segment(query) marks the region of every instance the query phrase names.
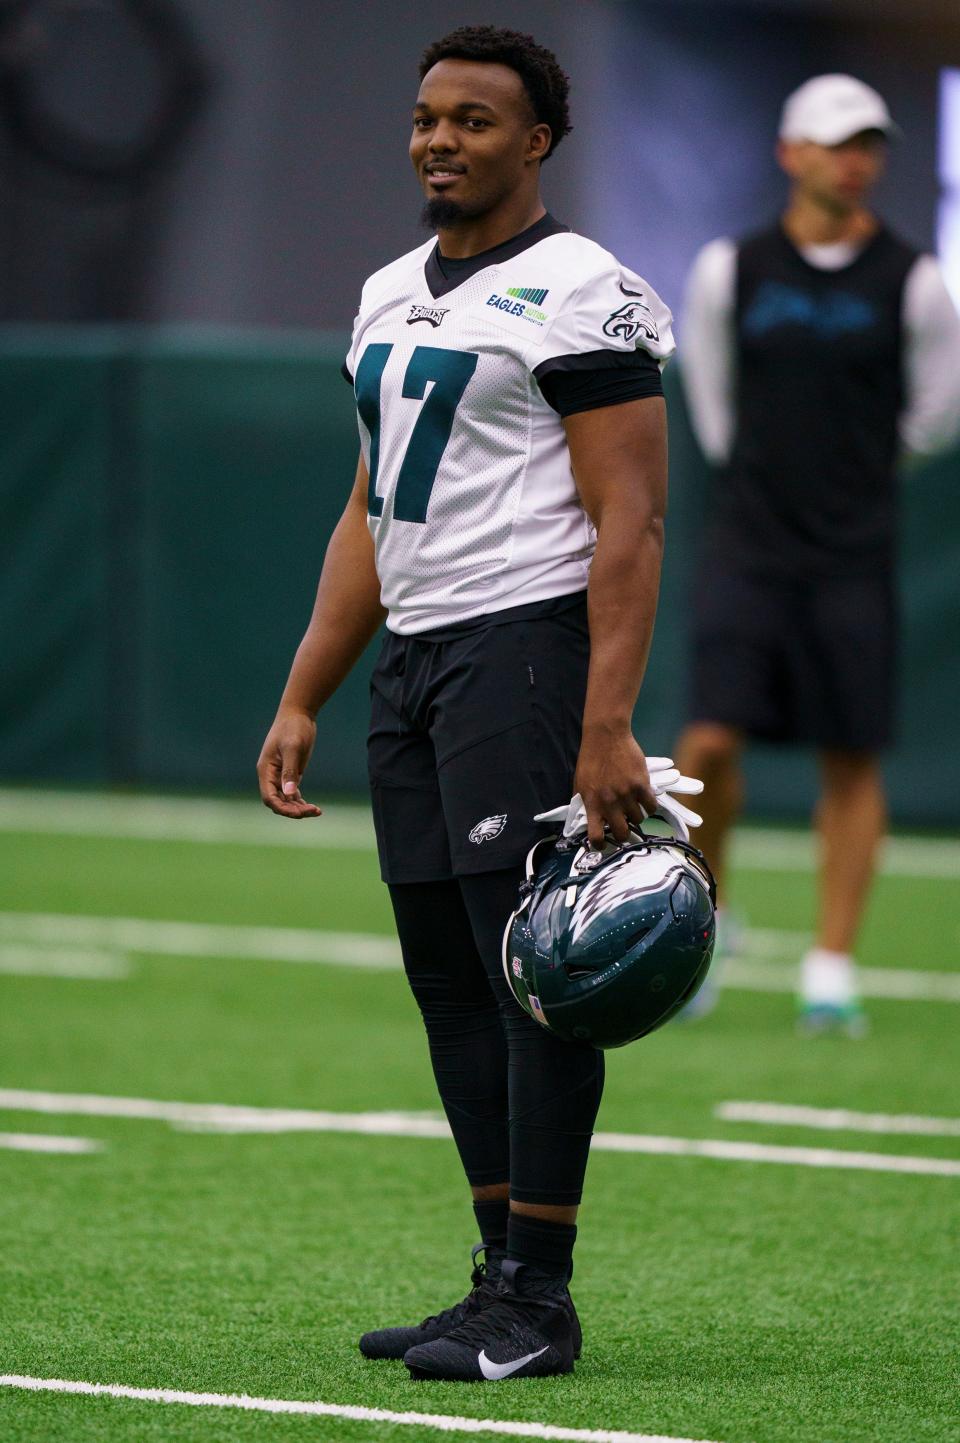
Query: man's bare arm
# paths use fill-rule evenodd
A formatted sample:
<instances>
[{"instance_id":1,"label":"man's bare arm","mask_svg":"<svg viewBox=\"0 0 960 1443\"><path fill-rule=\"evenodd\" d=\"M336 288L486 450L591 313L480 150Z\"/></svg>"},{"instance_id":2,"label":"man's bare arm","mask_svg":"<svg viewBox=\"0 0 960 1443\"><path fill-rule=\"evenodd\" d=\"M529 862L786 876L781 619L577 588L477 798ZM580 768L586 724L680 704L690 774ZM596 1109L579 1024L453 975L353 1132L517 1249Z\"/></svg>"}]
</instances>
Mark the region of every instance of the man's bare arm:
<instances>
[{"instance_id":1,"label":"man's bare arm","mask_svg":"<svg viewBox=\"0 0 960 1443\"><path fill-rule=\"evenodd\" d=\"M299 786L314 744L317 712L336 690L356 662L386 615L380 601L380 587L375 567L373 542L367 524L368 471L361 455L350 497L327 548L310 623L298 648L276 716L264 744L257 767L261 797L265 805L281 815L298 818L320 815L320 808L303 800Z\"/></svg>"},{"instance_id":2,"label":"man's bare arm","mask_svg":"<svg viewBox=\"0 0 960 1443\"><path fill-rule=\"evenodd\" d=\"M652 641L662 559L667 490L667 439L665 406L661 397L651 397L573 415L564 421L578 492L598 532L588 589L591 653L581 746L574 783L586 806L590 842L600 846L605 822L618 840L626 840L628 821L638 822L655 807L644 756L632 735L631 721Z\"/></svg>"}]
</instances>

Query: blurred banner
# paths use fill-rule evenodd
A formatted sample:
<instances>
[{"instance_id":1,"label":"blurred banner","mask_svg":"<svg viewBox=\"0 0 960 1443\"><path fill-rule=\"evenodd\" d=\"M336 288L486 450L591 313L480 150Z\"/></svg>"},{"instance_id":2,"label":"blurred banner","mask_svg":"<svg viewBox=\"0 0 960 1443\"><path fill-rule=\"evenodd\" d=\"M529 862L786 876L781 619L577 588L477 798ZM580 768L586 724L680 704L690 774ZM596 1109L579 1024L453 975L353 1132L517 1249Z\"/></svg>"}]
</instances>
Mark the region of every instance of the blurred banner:
<instances>
[{"instance_id":1,"label":"blurred banner","mask_svg":"<svg viewBox=\"0 0 960 1443\"><path fill-rule=\"evenodd\" d=\"M0 686L0 776L6 779L241 789L255 795L253 768L312 602L324 548L351 486L358 444L352 393L340 375L345 336L305 332L197 333L135 328L8 328L0 336L0 408L5 418L2 532L6 559L0 578L3 656ZM904 506L901 742L889 763L892 806L899 820L943 824L960 820L960 755L954 741L960 703L960 454L951 454L904 477ZM666 371L671 419L671 502L665 575L653 653L636 720L637 734L650 753L668 753L683 717L689 585L708 478L686 422L675 366ZM308 792L318 796L364 790L367 663L362 663L322 714ZM813 795L813 761L808 755L770 748L753 750L748 770L750 811L771 817L806 813Z\"/></svg>"}]
</instances>

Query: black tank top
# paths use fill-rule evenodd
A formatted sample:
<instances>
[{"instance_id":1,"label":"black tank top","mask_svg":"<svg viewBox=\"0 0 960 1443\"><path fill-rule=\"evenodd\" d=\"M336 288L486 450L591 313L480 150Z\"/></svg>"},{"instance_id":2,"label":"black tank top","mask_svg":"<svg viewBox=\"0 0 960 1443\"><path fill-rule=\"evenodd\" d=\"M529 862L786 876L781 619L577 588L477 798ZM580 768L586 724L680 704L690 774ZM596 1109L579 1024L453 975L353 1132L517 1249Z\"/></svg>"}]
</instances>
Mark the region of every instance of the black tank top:
<instances>
[{"instance_id":1,"label":"black tank top","mask_svg":"<svg viewBox=\"0 0 960 1443\"><path fill-rule=\"evenodd\" d=\"M853 261L837 271L823 271L806 262L779 226L744 240L738 251L736 302L737 419L730 463L719 482L714 537L726 552L758 567L799 575L887 566L893 559L896 511L897 420L903 403L901 314L904 282L918 253L882 227Z\"/></svg>"}]
</instances>

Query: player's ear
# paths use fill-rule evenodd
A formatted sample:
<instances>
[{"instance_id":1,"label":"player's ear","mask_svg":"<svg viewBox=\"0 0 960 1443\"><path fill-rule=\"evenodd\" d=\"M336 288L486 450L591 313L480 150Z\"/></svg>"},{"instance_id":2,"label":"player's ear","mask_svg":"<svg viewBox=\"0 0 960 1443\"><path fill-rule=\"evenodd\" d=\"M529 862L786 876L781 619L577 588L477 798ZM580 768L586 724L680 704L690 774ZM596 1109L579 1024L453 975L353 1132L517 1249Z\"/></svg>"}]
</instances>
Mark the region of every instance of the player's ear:
<instances>
[{"instance_id":1,"label":"player's ear","mask_svg":"<svg viewBox=\"0 0 960 1443\"><path fill-rule=\"evenodd\" d=\"M550 127L544 123L539 123L529 132L528 161L542 161L549 151L552 143L552 133Z\"/></svg>"},{"instance_id":2,"label":"player's ear","mask_svg":"<svg viewBox=\"0 0 960 1443\"><path fill-rule=\"evenodd\" d=\"M797 148L796 144L778 139L775 151L777 161L783 171L791 178L796 178Z\"/></svg>"}]
</instances>

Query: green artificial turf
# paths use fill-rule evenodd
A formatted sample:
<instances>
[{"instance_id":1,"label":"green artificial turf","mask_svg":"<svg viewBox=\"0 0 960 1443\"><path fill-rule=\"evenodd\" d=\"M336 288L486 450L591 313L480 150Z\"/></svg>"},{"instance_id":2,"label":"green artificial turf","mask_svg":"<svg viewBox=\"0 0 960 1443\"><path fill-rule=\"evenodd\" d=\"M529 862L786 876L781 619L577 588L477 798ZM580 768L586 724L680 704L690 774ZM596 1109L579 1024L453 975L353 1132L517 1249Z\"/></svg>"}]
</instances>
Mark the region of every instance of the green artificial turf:
<instances>
[{"instance_id":1,"label":"green artificial turf","mask_svg":"<svg viewBox=\"0 0 960 1443\"><path fill-rule=\"evenodd\" d=\"M225 1135L180 1131L163 1122L1 1111L0 1130L93 1137L104 1151L79 1157L0 1151L0 1372L538 1422L744 1443L942 1443L959 1438L956 1379L959 1179L597 1152L590 1165L573 1290L585 1326L585 1351L573 1377L486 1386L412 1384L401 1365L366 1363L354 1347L360 1330L433 1312L466 1289L473 1218L449 1140L308 1133ZM340 1111L437 1109L419 1018L400 973L269 961L133 955L129 977L101 982L0 975L0 1087ZM611 1055L600 1129L938 1157L960 1157L960 1139L823 1132L718 1122L712 1109L730 1098L957 1117L956 1004L875 1001L865 1041L798 1039L789 994L728 991L714 1014ZM370 852L0 834L0 911L71 913L390 933L390 908ZM428 1443L457 1436L428 1429L0 1390L2 1443L85 1443L89 1440L393 1440ZM870 967L955 967L960 881L893 878L879 884L860 953ZM755 928L809 929L813 880L804 873L739 873L736 902Z\"/></svg>"}]
</instances>

